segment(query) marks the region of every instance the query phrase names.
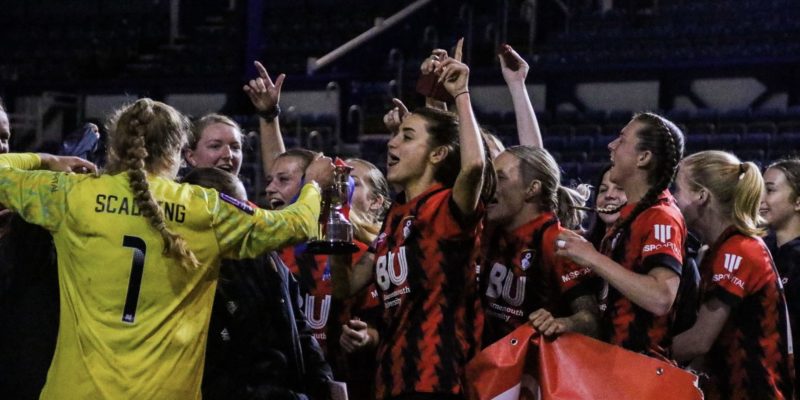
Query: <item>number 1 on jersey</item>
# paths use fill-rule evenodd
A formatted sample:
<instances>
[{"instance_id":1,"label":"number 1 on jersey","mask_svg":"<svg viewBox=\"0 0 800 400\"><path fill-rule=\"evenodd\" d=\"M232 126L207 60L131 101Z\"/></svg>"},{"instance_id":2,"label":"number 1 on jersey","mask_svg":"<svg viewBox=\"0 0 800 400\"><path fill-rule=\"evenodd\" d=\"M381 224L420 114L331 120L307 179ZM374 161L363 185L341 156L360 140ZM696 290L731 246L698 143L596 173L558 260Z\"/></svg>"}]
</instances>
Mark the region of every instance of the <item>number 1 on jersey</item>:
<instances>
[{"instance_id":1,"label":"number 1 on jersey","mask_svg":"<svg viewBox=\"0 0 800 400\"><path fill-rule=\"evenodd\" d=\"M146 251L146 244L141 238L127 235L123 239L123 247L133 248L133 257L130 277L126 299L123 311L122 321L128 323L134 322L138 300L140 290Z\"/></svg>"}]
</instances>

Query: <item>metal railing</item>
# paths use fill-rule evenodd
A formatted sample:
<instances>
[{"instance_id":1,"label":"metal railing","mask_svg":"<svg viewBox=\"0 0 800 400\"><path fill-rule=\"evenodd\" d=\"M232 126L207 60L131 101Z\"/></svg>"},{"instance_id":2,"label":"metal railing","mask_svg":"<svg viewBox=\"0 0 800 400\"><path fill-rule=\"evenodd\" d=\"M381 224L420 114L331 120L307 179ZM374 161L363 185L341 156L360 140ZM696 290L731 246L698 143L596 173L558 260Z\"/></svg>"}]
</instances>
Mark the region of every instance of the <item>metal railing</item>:
<instances>
[{"instance_id":1,"label":"metal railing","mask_svg":"<svg viewBox=\"0 0 800 400\"><path fill-rule=\"evenodd\" d=\"M351 51L357 48L411 15L418 10L432 2L434 0L418 0L386 19L377 21L375 26L366 31L323 56L319 58L309 58L307 66L307 74L311 75L320 69L332 63Z\"/></svg>"}]
</instances>

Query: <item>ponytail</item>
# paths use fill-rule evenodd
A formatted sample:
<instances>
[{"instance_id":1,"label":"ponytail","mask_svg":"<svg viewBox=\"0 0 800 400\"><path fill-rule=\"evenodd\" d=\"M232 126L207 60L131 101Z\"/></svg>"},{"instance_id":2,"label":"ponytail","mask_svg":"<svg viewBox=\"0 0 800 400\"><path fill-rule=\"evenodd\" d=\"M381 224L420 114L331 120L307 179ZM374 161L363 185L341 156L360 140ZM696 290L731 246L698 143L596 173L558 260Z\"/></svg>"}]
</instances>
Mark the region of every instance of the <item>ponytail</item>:
<instances>
[{"instance_id":1,"label":"ponytail","mask_svg":"<svg viewBox=\"0 0 800 400\"><path fill-rule=\"evenodd\" d=\"M746 162L741 164L737 183L735 184L733 204L732 209L735 227L742 232L752 236L758 236L763 235L764 231L759 227L764 225L764 220L759 214L759 210L764 182L757 166L752 162Z\"/></svg>"},{"instance_id":2,"label":"ponytail","mask_svg":"<svg viewBox=\"0 0 800 400\"><path fill-rule=\"evenodd\" d=\"M557 215L562 225L568 229L575 230L580 228L583 221L586 216L586 212L577 207L584 207L590 195L589 190L589 185L579 185L576 189L569 188L559 185L557 189Z\"/></svg>"},{"instance_id":3,"label":"ponytail","mask_svg":"<svg viewBox=\"0 0 800 400\"><path fill-rule=\"evenodd\" d=\"M734 225L741 233L752 236L759 236L764 234L763 229L759 228L763 221L758 212L764 185L763 179L757 166L751 162L741 163L735 155L721 151L712 150L693 154L685 159L681 164L691 190L698 190L704 187L713 195L719 205L721 213L730 217L733 221Z\"/></svg>"}]
</instances>

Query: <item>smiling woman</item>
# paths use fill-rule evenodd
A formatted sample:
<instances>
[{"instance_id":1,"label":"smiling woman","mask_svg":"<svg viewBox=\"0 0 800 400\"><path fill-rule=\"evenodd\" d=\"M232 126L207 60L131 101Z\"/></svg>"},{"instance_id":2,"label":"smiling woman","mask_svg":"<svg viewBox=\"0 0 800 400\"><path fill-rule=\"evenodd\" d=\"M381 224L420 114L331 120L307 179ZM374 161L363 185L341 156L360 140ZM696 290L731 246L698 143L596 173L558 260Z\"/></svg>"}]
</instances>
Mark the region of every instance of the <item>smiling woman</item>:
<instances>
[{"instance_id":1,"label":"smiling woman","mask_svg":"<svg viewBox=\"0 0 800 400\"><path fill-rule=\"evenodd\" d=\"M186 161L193 167L216 167L237 175L240 171L242 160L242 131L238 124L226 116L217 114L209 114L196 121L191 133L185 155Z\"/></svg>"}]
</instances>

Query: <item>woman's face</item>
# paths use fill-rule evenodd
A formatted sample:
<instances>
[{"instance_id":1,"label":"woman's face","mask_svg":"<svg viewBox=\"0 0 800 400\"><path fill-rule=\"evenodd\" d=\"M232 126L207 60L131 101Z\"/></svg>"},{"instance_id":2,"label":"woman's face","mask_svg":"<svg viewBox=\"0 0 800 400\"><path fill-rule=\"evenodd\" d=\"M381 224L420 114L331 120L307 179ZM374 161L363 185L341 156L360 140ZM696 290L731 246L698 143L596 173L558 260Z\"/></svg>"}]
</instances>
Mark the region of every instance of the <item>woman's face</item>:
<instances>
[{"instance_id":1,"label":"woman's face","mask_svg":"<svg viewBox=\"0 0 800 400\"><path fill-rule=\"evenodd\" d=\"M761 215L772 229L778 229L800 213L800 199L796 193L791 188L784 172L777 168L770 168L764 173L765 189L765 193L761 204L760 211Z\"/></svg>"},{"instance_id":2,"label":"woman's face","mask_svg":"<svg viewBox=\"0 0 800 400\"><path fill-rule=\"evenodd\" d=\"M187 151L187 160L192 167L216 167L237 175L240 171L242 160L242 150L241 135L238 129L226 124L220 123L209 124L201 133L201 136L195 148Z\"/></svg>"},{"instance_id":3,"label":"woman's face","mask_svg":"<svg viewBox=\"0 0 800 400\"><path fill-rule=\"evenodd\" d=\"M353 168L350 174L354 181L355 185L350 205L352 209L368 215L373 215L380 212L381 200L375 190L370 184L369 173L371 168L359 162L354 162L350 164Z\"/></svg>"},{"instance_id":4,"label":"woman's face","mask_svg":"<svg viewBox=\"0 0 800 400\"><path fill-rule=\"evenodd\" d=\"M613 208L617 208L628 201L622 187L610 181L610 170L604 173L599 187L598 188L596 199L596 207L600 209ZM620 213L617 212L612 214L598 213L598 217L608 226L611 226L619 217Z\"/></svg>"},{"instance_id":5,"label":"woman's face","mask_svg":"<svg viewBox=\"0 0 800 400\"><path fill-rule=\"evenodd\" d=\"M675 191L674 196L676 203L683 215L687 226L691 229L695 228L700 218L700 209L702 204L700 192L692 190L686 173L683 168L680 168L675 179Z\"/></svg>"},{"instance_id":6,"label":"woman's face","mask_svg":"<svg viewBox=\"0 0 800 400\"><path fill-rule=\"evenodd\" d=\"M521 162L519 158L508 152L502 152L493 162L497 176L496 192L494 198L487 206L487 217L490 222L494 224L505 224L507 228L515 229L518 224L514 223L515 217L519 216L522 208L525 204L528 185L524 180L520 166Z\"/></svg>"},{"instance_id":7,"label":"woman's face","mask_svg":"<svg viewBox=\"0 0 800 400\"><path fill-rule=\"evenodd\" d=\"M8 153L10 148L9 147L9 143L11 135L10 125L7 113L3 111L0 111L0 153Z\"/></svg>"},{"instance_id":8,"label":"woman's face","mask_svg":"<svg viewBox=\"0 0 800 400\"><path fill-rule=\"evenodd\" d=\"M410 114L404 118L397 133L388 141L387 180L392 184L404 187L422 177L429 165L428 160L430 152L429 143L430 136L427 131L425 119L415 114Z\"/></svg>"},{"instance_id":9,"label":"woman's face","mask_svg":"<svg viewBox=\"0 0 800 400\"><path fill-rule=\"evenodd\" d=\"M608 145L612 167L609 171L609 180L622 185L626 178L635 172L638 168L637 164L640 153L637 149L639 141L637 133L644 125L639 122L632 119L622 130L619 136Z\"/></svg>"},{"instance_id":10,"label":"woman's face","mask_svg":"<svg viewBox=\"0 0 800 400\"><path fill-rule=\"evenodd\" d=\"M289 205L292 199L299 193L302 186L302 178L304 174L304 164L302 159L294 156L282 156L275 159L266 179L266 187L265 191L268 205L270 209L277 210Z\"/></svg>"}]
</instances>

